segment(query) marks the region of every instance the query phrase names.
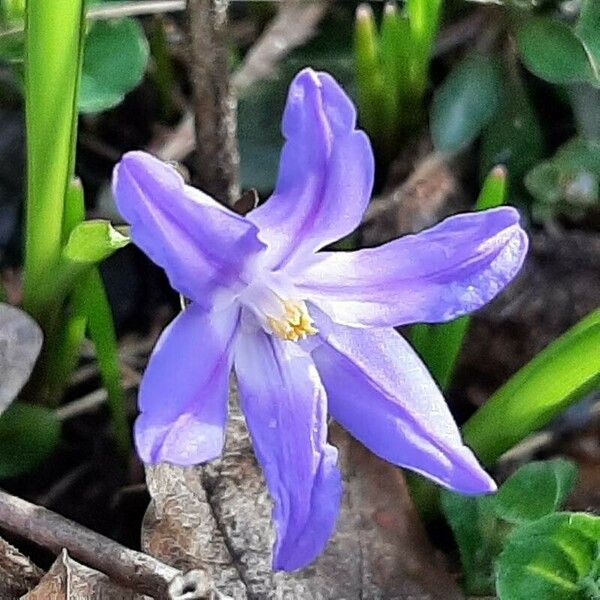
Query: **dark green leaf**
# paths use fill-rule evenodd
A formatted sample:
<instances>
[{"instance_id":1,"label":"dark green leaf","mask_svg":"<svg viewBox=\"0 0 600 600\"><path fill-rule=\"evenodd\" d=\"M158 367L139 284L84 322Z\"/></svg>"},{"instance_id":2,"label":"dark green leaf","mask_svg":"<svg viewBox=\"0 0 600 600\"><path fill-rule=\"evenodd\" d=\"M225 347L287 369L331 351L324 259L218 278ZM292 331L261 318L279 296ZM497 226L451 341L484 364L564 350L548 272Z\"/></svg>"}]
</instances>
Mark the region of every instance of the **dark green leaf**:
<instances>
[{"instance_id":1,"label":"dark green leaf","mask_svg":"<svg viewBox=\"0 0 600 600\"><path fill-rule=\"evenodd\" d=\"M600 200L600 143L586 140L582 138L574 138L561 147L553 158L539 164L528 173L525 179L525 184L528 190L539 203L546 206L553 212L563 212L567 214L572 214L576 211L583 211L598 204Z\"/></svg>"},{"instance_id":2,"label":"dark green leaf","mask_svg":"<svg viewBox=\"0 0 600 600\"><path fill-rule=\"evenodd\" d=\"M521 467L501 486L495 498L495 506L496 514L507 522L518 524L529 522L561 509L577 479L577 468L573 462L558 458L552 460L532 462Z\"/></svg>"},{"instance_id":3,"label":"dark green leaf","mask_svg":"<svg viewBox=\"0 0 600 600\"><path fill-rule=\"evenodd\" d=\"M21 28L17 28L0 33L0 60L11 62L22 62L24 55L24 45L25 41L24 36L24 30Z\"/></svg>"},{"instance_id":4,"label":"dark green leaf","mask_svg":"<svg viewBox=\"0 0 600 600\"><path fill-rule=\"evenodd\" d=\"M46 459L55 449L60 439L61 426L53 411L43 407L16 402L12 404L9 408L0 418L0 478L13 477L30 471Z\"/></svg>"},{"instance_id":5,"label":"dark green leaf","mask_svg":"<svg viewBox=\"0 0 600 600\"><path fill-rule=\"evenodd\" d=\"M456 152L466 148L492 119L499 107L502 95L502 86L501 71L493 58L476 55L468 58L455 67L434 95L431 112L431 132L436 149L446 152Z\"/></svg>"},{"instance_id":6,"label":"dark green leaf","mask_svg":"<svg viewBox=\"0 0 600 600\"><path fill-rule=\"evenodd\" d=\"M583 45L595 75L596 81L600 81L600 2L597 0L584 0L579 20L575 28L575 32Z\"/></svg>"},{"instance_id":7,"label":"dark green leaf","mask_svg":"<svg viewBox=\"0 0 600 600\"><path fill-rule=\"evenodd\" d=\"M494 513L494 500L493 496L479 497L466 497L443 489L441 496L441 502L444 513L452 530L459 549L463 570L465 590L470 594L487 595L493 592L493 562L500 552L503 535L503 527L498 521Z\"/></svg>"},{"instance_id":8,"label":"dark green leaf","mask_svg":"<svg viewBox=\"0 0 600 600\"><path fill-rule=\"evenodd\" d=\"M149 46L140 24L132 17L113 21L93 21L85 43L79 106L81 112L99 112L115 106L120 103L127 94L141 82L146 68L149 54Z\"/></svg>"},{"instance_id":9,"label":"dark green leaf","mask_svg":"<svg viewBox=\"0 0 600 600\"><path fill-rule=\"evenodd\" d=\"M481 153L481 173L487 173L495 166L502 165L506 167L510 184L508 188L519 188L525 174L542 156L544 147L542 129L532 104L521 80L516 76L507 73L504 78L504 84L505 92L501 109L485 130L482 138Z\"/></svg>"},{"instance_id":10,"label":"dark green leaf","mask_svg":"<svg viewBox=\"0 0 600 600\"><path fill-rule=\"evenodd\" d=\"M509 538L497 564L497 592L501 600L598 600L600 596L600 518L582 513L557 513L549 515L531 523L517 528Z\"/></svg>"},{"instance_id":11,"label":"dark green leaf","mask_svg":"<svg viewBox=\"0 0 600 600\"><path fill-rule=\"evenodd\" d=\"M517 40L523 62L530 71L539 77L552 83L561 84L584 82L600 83L598 76L582 43L568 25L546 17L534 17L525 21L517 30Z\"/></svg>"}]
</instances>

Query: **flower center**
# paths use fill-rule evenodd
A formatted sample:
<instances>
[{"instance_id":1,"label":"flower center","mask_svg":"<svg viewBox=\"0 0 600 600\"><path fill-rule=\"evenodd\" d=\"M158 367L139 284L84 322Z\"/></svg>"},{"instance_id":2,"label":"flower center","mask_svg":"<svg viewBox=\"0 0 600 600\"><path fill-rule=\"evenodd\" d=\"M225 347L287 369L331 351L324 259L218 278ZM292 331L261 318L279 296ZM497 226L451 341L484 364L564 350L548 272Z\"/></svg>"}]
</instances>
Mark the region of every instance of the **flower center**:
<instances>
[{"instance_id":1,"label":"flower center","mask_svg":"<svg viewBox=\"0 0 600 600\"><path fill-rule=\"evenodd\" d=\"M299 298L298 290L284 273L260 273L242 292L238 298L241 304L247 309L244 313L246 322L250 328L258 325L268 333L284 340L296 342L318 332L314 325L305 302Z\"/></svg>"},{"instance_id":2,"label":"flower center","mask_svg":"<svg viewBox=\"0 0 600 600\"><path fill-rule=\"evenodd\" d=\"M305 339L307 335L315 335L318 331L313 325L313 321L304 302L287 300L283 302L284 314L279 317L267 316L267 323L275 335L284 340L292 341L296 342L300 339Z\"/></svg>"}]
</instances>

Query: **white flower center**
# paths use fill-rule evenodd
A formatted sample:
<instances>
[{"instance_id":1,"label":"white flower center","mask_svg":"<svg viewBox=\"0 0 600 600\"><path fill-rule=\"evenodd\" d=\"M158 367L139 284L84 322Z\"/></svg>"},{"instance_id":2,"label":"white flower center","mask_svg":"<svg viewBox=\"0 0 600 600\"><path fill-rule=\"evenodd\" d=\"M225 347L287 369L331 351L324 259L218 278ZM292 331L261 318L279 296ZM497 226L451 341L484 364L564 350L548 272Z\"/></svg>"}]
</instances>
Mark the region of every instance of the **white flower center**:
<instances>
[{"instance_id":1,"label":"white flower center","mask_svg":"<svg viewBox=\"0 0 600 600\"><path fill-rule=\"evenodd\" d=\"M286 276L280 273L263 273L253 279L253 280L241 293L238 298L243 307L252 315L251 319L258 322L261 327L269 334L275 335L281 339L295 342L317 333L318 331L313 325L313 321L304 300L299 297L296 289Z\"/></svg>"}]
</instances>

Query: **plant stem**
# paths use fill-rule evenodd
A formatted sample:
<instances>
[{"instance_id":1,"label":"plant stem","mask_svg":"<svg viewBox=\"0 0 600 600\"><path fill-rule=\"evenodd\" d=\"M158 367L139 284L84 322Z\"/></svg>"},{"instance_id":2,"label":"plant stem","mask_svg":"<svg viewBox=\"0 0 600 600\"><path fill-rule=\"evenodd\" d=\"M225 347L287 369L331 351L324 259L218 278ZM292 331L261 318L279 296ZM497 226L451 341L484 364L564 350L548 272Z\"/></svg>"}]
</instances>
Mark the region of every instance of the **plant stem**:
<instances>
[{"instance_id":1,"label":"plant stem","mask_svg":"<svg viewBox=\"0 0 600 600\"><path fill-rule=\"evenodd\" d=\"M60 256L63 230L63 217L65 196L70 183L73 160L73 143L77 125L77 93L80 69L82 41L84 26L84 0L74 0L66 3L62 0L28 0L26 14L25 65L25 86L27 149L27 194L24 277L24 304L26 309L35 305L41 279L57 263Z\"/></svg>"}]
</instances>

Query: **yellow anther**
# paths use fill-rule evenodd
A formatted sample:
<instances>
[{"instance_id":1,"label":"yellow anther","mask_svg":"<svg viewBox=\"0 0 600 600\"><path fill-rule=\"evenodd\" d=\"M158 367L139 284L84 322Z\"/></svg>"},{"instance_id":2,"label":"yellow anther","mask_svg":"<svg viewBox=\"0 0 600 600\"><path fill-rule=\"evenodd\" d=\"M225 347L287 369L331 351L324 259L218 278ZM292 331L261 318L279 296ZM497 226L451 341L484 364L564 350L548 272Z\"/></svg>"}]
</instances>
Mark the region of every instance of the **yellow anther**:
<instances>
[{"instance_id":1,"label":"yellow anther","mask_svg":"<svg viewBox=\"0 0 600 600\"><path fill-rule=\"evenodd\" d=\"M286 301L283 306L284 310L282 317L278 318L270 316L266 318L269 326L275 335L282 339L295 342L300 339L304 339L309 335L315 335L318 331L313 325L313 321L304 302L290 301Z\"/></svg>"}]
</instances>

